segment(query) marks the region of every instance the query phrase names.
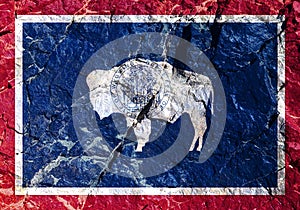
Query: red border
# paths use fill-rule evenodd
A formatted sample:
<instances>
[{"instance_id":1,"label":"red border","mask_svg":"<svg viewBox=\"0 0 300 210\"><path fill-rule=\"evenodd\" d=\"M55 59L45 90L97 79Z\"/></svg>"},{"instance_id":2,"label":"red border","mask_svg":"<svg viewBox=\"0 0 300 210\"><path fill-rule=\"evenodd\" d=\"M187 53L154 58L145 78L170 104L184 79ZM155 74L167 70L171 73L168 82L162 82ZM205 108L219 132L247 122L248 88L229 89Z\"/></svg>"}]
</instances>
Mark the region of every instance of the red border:
<instances>
[{"instance_id":1,"label":"red border","mask_svg":"<svg viewBox=\"0 0 300 210\"><path fill-rule=\"evenodd\" d=\"M139 1L125 0L88 0L84 1L76 0L15 0L0 0L0 12L1 16L0 27L0 50L1 54L0 65L0 182L0 209L66 209L66 205L81 209L167 209L171 208L190 209L214 208L235 209L251 209L255 208L264 209L300 209L300 143L299 139L300 127L300 87L300 58L299 54L300 48L300 16L300 3L296 1L269 0L265 1L261 0L204 0L200 1L194 0L143 0ZM282 196L91 196L46 196L14 196L14 189L14 21L15 15L30 15L49 14L148 14L203 14L207 15L222 14L230 15L231 14L267 15L286 14L286 32L286 195Z\"/></svg>"}]
</instances>

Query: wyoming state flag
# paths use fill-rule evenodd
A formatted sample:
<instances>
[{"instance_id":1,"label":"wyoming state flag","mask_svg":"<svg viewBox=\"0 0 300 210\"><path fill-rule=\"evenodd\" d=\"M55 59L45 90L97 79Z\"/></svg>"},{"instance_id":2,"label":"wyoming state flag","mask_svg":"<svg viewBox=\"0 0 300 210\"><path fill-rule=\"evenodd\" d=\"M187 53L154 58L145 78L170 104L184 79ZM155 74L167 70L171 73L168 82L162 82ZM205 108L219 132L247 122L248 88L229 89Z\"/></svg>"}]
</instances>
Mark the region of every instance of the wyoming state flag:
<instances>
[{"instance_id":1,"label":"wyoming state flag","mask_svg":"<svg viewBox=\"0 0 300 210\"><path fill-rule=\"evenodd\" d=\"M16 128L21 134L16 134L16 170L17 174L16 189L18 193L49 194L87 194L91 191L96 194L190 194L194 195L209 194L284 194L284 157L283 153L284 131L284 47L281 29L283 17L271 16L221 16L217 18L206 16L135 16L33 16L20 16L16 23L16 65L16 104L17 109Z\"/></svg>"},{"instance_id":2,"label":"wyoming state flag","mask_svg":"<svg viewBox=\"0 0 300 210\"><path fill-rule=\"evenodd\" d=\"M3 208L78 209L160 209L178 208L183 209L199 209L211 206L233 208L268 206L291 206L297 208L297 199L291 202L286 194L293 188L285 182L296 183L297 177L291 178L293 163L287 171L285 162L294 160L293 153L286 159L286 145L297 149L297 141L290 144L286 130L286 84L287 42L286 37L287 17L280 13L248 15L246 11L222 15L221 6L217 6L215 16L208 13L214 8L213 4L203 13L186 12L194 3L186 2L176 5L164 6L173 10L166 15L158 12L127 11L129 7L121 4L112 8L105 7L94 13L87 9L89 2L72 12L67 9L73 7L49 7L41 2L39 6L22 5L18 2L14 22L14 82L8 81L12 104L9 113L13 113L14 121L6 126L13 134L6 136L4 146L12 146L13 158L7 154L6 161L13 161L10 168L4 168L4 173L11 171L10 179L4 176L3 180L12 180L9 188L4 186L0 190ZM145 11L153 9L156 4L143 3ZM4 200L7 195L14 199ZM11 33L5 32L3 38ZM298 197L292 193L291 197Z\"/></svg>"}]
</instances>

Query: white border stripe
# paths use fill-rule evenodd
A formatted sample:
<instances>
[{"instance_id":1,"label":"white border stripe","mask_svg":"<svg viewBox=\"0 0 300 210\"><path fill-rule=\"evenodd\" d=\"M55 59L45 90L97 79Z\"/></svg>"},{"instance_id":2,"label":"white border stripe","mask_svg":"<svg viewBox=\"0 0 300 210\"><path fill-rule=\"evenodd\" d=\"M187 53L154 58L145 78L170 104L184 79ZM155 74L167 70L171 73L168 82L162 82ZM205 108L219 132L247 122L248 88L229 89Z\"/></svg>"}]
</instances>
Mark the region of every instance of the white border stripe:
<instances>
[{"instance_id":1,"label":"white border stripe","mask_svg":"<svg viewBox=\"0 0 300 210\"><path fill-rule=\"evenodd\" d=\"M204 15L185 15L181 16L177 15L112 15L78 15L74 16L66 15L22 15L17 17L17 19L22 22L51 22L60 22L64 23L73 22L79 22L86 23L84 22L107 23L135 23L139 22L146 23L162 22L173 23L177 23L184 22L182 23L201 22L203 23L208 22L213 22L215 21L220 22L237 23L235 22L246 23L255 23L253 22L262 23L267 22L274 23L278 23L283 21L284 16L272 15L226 15L216 18L216 16Z\"/></svg>"},{"instance_id":2,"label":"white border stripe","mask_svg":"<svg viewBox=\"0 0 300 210\"><path fill-rule=\"evenodd\" d=\"M210 22L247 23L262 23L266 22L273 23L278 23L278 32L280 32L282 24L284 20L284 16L266 15L260 15L256 16L250 15L233 15L221 16L221 18L216 18L216 16L183 16L157 15L153 16L145 15L117 15L113 16L107 15L90 15L84 16L80 15L76 16L62 15L58 16L54 15L23 15L16 18L15 23L15 27L16 36L15 41L16 45L15 52L15 79L16 83L15 96L15 126L16 130L15 137L15 150L16 154L15 159L15 191L16 195L86 195L90 194L95 195L268 195L270 192L274 195L283 195L285 192L285 158L284 147L285 137L280 134L280 130L284 132L284 128L280 128L280 123L285 122L285 88L279 89L279 88L285 81L285 44L284 39L285 35L283 31L278 38L278 109L280 113L278 119L278 148L277 152L278 158L278 188L253 187L225 188L155 188L147 187L125 188L78 188L58 187L48 188L42 187L40 188L32 187L22 188L23 178L23 134L19 134L23 132L23 73L22 59L23 49L23 29L22 27L24 22L29 23L34 22L38 23L53 22L68 23L72 22L95 23L127 23L140 22L151 23L156 22L179 23L184 23L197 22L201 23Z\"/></svg>"},{"instance_id":3,"label":"white border stripe","mask_svg":"<svg viewBox=\"0 0 300 210\"><path fill-rule=\"evenodd\" d=\"M20 191L16 191L17 195L75 195L267 195L269 194L266 188L260 187L246 188L232 188L234 187L226 188L172 188L153 188L149 187L121 188L112 187L110 188L97 188L93 187L89 188L81 188L63 187L59 188L55 187L41 188L31 187L33 188L17 188L22 190ZM282 195L281 191L276 188L268 188L272 193L272 195Z\"/></svg>"},{"instance_id":4,"label":"white border stripe","mask_svg":"<svg viewBox=\"0 0 300 210\"><path fill-rule=\"evenodd\" d=\"M23 130L23 63L22 59L23 53L23 32L22 21L16 19L15 22L15 79L15 131L16 129L15 136L15 182L16 194L22 187L23 179L22 181L23 175L23 134L22 136Z\"/></svg>"},{"instance_id":5,"label":"white border stripe","mask_svg":"<svg viewBox=\"0 0 300 210\"><path fill-rule=\"evenodd\" d=\"M278 175L277 179L278 183L278 189L280 189L281 193L281 194L285 194L285 142L285 138L281 133L285 133L285 88L279 89L283 86L284 88L285 82L285 33L282 29L282 23L277 25L277 36L278 34L277 41L277 52L278 56L277 65L278 76L277 87L277 98L278 96L277 105L277 109L279 112L279 114L277 122L278 123L277 128L277 137L278 141L277 148L277 155ZM283 123L279 122L283 120Z\"/></svg>"}]
</instances>

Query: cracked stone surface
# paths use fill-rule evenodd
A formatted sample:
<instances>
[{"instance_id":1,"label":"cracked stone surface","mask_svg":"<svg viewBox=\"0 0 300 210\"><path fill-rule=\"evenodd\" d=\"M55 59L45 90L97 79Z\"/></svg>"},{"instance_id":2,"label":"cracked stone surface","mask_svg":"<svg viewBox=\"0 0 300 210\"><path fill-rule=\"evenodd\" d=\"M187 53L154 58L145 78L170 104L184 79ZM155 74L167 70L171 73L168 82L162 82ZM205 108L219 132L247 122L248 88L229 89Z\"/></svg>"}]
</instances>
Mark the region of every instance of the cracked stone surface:
<instances>
[{"instance_id":1,"label":"cracked stone surface","mask_svg":"<svg viewBox=\"0 0 300 210\"><path fill-rule=\"evenodd\" d=\"M191 151L183 161L168 172L156 177L139 180L133 180L107 173L98 185L99 187L110 186L147 186L162 187L166 185L172 187L188 187L233 186L256 187L260 186L275 187L277 182L277 96L276 92L277 84L277 68L276 49L277 25L256 23L250 24L228 23L192 24L174 24L150 23L141 28L140 24L94 24L74 23L70 24L50 23L24 23L24 46L23 73L24 85L23 103L24 115L23 128L24 160L23 165L25 169L23 186L33 186L90 187L95 181L102 170L92 158L86 156L75 134L71 116L72 93L77 76L88 58L99 48L108 42L125 35L145 30L161 32L173 30L175 35L180 36L197 45L211 60L218 72L224 87L227 103L227 120L224 132L219 146L210 160L202 164L197 163L198 151ZM178 110L178 115L166 127L165 131L157 140L145 145L143 154L134 153L134 147L126 144L122 154L129 156L150 157L159 154L173 144L178 134L180 123L180 117L182 111ZM113 122L112 109L103 118L100 111L96 110L100 116L98 123L103 136L115 148L119 143L116 137L118 133ZM183 102L193 110L199 105ZM204 116L206 112L198 114L191 112L196 121L197 115ZM207 127L198 120L194 125L200 124L200 127ZM243 30L244 36L234 36ZM178 66L183 65L170 60L173 65ZM173 90L184 91L184 86ZM83 127L86 133L90 132L88 127ZM113 32L111 36L107 37L108 30ZM199 132L204 133L205 128L201 128ZM91 85L88 81L89 89L94 89Z\"/></svg>"},{"instance_id":2,"label":"cracked stone surface","mask_svg":"<svg viewBox=\"0 0 300 210\"><path fill-rule=\"evenodd\" d=\"M209 0L199 3L195 1L108 1L99 2L95 0L79 1L19 1L1 1L0 8L1 18L0 27L0 49L1 53L0 68L0 160L0 209L109 209L113 207L121 209L189 209L216 208L237 209L241 208L284 209L300 209L300 159L299 126L300 122L299 103L300 89L299 58L300 44L299 37L300 5L299 1L265 1ZM93 195L75 196L14 196L14 131L24 133L26 150L23 151L28 169L24 184L30 186L92 186L102 170L94 164L92 157L85 156L75 136L71 135L70 110L73 83L69 78L76 76L76 71L63 71L55 69L56 65L71 69L79 69L100 44L84 33L88 31L95 35L109 31L108 27L100 31L74 24L57 27L50 24L32 25L26 37L28 46L25 86L26 97L24 102L28 111L25 118L29 119L23 132L15 129L14 116L14 18L22 14L165 14L205 14L210 15L233 14L285 14L286 52L286 83L281 85L286 88L286 130L285 135L286 169L286 186L285 195L253 196L100 196ZM189 24L195 32L189 41L196 43L212 61L219 73L225 88L229 112L225 138L210 161L198 169L201 182L195 183L199 186L217 185L222 186L276 186L276 170L273 165L276 163L275 144L270 141L275 134L278 114L275 107L277 99L270 94L276 92L276 58L269 55L276 44L276 31L272 30L273 25L242 28L224 24L198 25ZM102 186L112 182L117 186L123 182L130 186L158 186L167 184L172 187L195 184L194 177L182 172L192 167L198 167L196 163L197 152L193 151L176 170L177 178L171 171L158 179L138 180L123 180L108 174L102 177ZM113 145L117 144L112 136L116 136L116 130L112 124L112 116L98 121L100 129ZM246 37L235 36L235 30L245 32ZM169 127L166 135L175 136L174 130ZM177 26L178 34L183 34L183 27ZM160 145L167 147L173 143L171 141ZM69 43L80 47L67 48ZM65 55L64 60L54 54ZM245 91L241 91L241 85L246 85ZM197 30L203 30L203 34L196 34ZM58 82L64 79L64 87ZM127 155L131 155L132 150L128 149ZM114 36L123 35L124 31ZM257 71L250 71L254 66ZM67 99L62 104L61 98ZM254 79L250 84L248 78ZM194 35L199 37L193 40Z\"/></svg>"},{"instance_id":3,"label":"cracked stone surface","mask_svg":"<svg viewBox=\"0 0 300 210\"><path fill-rule=\"evenodd\" d=\"M128 139L127 131L132 128L136 138L131 140L137 141L138 144L134 151L142 152L143 148L150 140L151 131L157 127L150 121L153 119L158 119L174 124L185 111L190 115L193 126L195 130L195 134L190 150L191 152L195 147L199 152L202 144L202 138L207 127L206 122L206 107L211 97L213 88L208 77L181 70L181 76L171 65L166 62L151 63L159 65L155 69L150 68L150 64L146 64L147 60L133 60L131 69L126 71L126 63L123 68L125 71L120 73L117 68L108 71L104 70L96 70L90 73L87 77L87 81L90 91L90 99L94 109L100 117L100 120L114 113L121 113L125 115L126 123L124 132L119 127L119 118L113 120L120 134ZM147 111L141 115L149 103L150 105ZM115 81L111 82L116 76L119 78ZM138 101L137 96L143 97ZM155 101L150 104L152 97ZM160 125L155 129L161 129ZM138 69L141 65L143 69ZM157 139L160 136L155 135ZM159 74L155 73L159 70ZM200 141L197 143L198 137Z\"/></svg>"}]
</instances>

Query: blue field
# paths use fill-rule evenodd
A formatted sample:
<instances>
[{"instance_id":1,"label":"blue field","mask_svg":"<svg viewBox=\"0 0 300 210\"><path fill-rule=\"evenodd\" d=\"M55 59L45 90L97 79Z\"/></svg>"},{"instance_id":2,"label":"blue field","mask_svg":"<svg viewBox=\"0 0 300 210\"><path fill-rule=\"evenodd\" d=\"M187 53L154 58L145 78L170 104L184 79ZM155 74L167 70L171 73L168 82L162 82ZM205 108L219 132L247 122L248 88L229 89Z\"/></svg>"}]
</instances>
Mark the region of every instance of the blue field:
<instances>
[{"instance_id":1,"label":"blue field","mask_svg":"<svg viewBox=\"0 0 300 210\"><path fill-rule=\"evenodd\" d=\"M41 187L55 186L60 187L87 187L95 185L99 187L139 187L143 186L166 187L277 187L277 181L277 24L273 23L180 23L176 24L164 23L74 23L69 27L64 23L24 23L23 28L23 80L23 117L24 131L23 144L24 149L23 164L23 186L33 186L32 179L37 172L59 157L59 161L54 164L52 168L47 168L44 177L34 186ZM111 41L127 35L142 32L155 32L168 33L184 38L201 49L214 65L224 86L227 103L227 117L225 129L223 136L217 149L207 161L201 164L198 162L199 152L195 151L189 153L183 161L171 170L158 176L136 180L107 173L99 178L102 168L88 158L78 140L73 126L72 115L72 96L77 77L86 61L100 48ZM122 154L132 157L150 157L162 152L170 146L177 137L180 124L180 119L173 124L168 124L162 136L157 140L146 145L143 154L135 154L134 149L135 144L130 143L123 149ZM100 120L97 115L99 128L108 143L113 146L118 143L116 138L117 132L111 116ZM152 55L140 55L155 60L161 59ZM175 66L181 64L169 58L169 62ZM68 141L70 146L63 144L60 140Z\"/></svg>"}]
</instances>

